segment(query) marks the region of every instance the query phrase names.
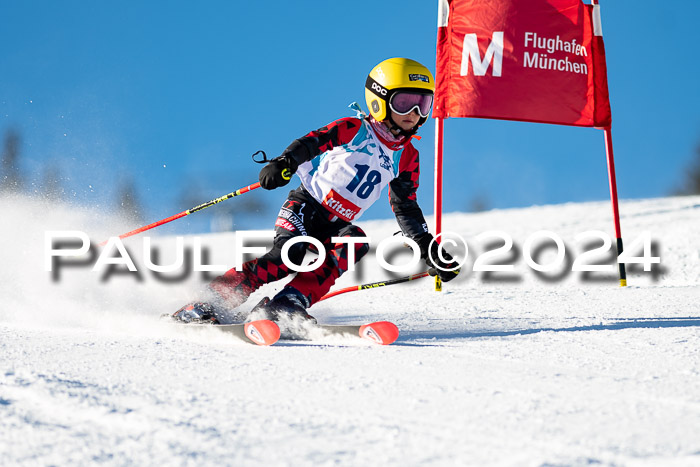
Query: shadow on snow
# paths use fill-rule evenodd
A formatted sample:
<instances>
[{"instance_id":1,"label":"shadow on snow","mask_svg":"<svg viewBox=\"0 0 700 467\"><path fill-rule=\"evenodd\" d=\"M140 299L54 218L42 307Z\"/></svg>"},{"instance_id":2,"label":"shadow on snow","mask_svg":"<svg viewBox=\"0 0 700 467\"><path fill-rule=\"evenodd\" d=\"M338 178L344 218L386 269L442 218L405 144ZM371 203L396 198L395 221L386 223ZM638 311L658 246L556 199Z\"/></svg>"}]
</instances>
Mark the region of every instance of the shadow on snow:
<instances>
[{"instance_id":1,"label":"shadow on snow","mask_svg":"<svg viewBox=\"0 0 700 467\"><path fill-rule=\"evenodd\" d=\"M611 331L627 329L664 328L700 327L700 318L690 317L679 317L677 318L652 318L610 319L614 323L557 328L548 327L502 331L476 331L472 332L460 330L456 331L418 331L414 332L408 331L402 332L398 340L394 345L420 346L429 344L415 343L410 341L425 339L429 340L434 339L441 340L498 337L503 337L534 334L544 332L566 332L589 331Z\"/></svg>"}]
</instances>

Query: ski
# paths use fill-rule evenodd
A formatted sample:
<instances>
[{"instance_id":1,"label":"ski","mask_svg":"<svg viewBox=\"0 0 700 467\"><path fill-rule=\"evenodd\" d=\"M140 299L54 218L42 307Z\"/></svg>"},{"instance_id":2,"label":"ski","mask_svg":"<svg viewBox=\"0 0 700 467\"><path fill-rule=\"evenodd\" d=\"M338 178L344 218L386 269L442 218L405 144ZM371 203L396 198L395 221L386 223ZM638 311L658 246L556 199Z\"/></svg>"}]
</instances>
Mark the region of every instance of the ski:
<instances>
[{"instance_id":1,"label":"ski","mask_svg":"<svg viewBox=\"0 0 700 467\"><path fill-rule=\"evenodd\" d=\"M399 335L398 327L393 323L386 321L373 322L360 325L337 325L319 324L308 322L301 322L284 319L279 323L265 319L260 319L240 324L214 324L210 322L194 322L186 323L179 321L173 321L181 326L198 327L205 326L212 329L232 335L244 341L258 345L267 346L274 344L279 340L301 340L312 341L333 336L360 338L381 345L389 345L395 342ZM171 318L171 315L162 315L164 319Z\"/></svg>"},{"instance_id":2,"label":"ski","mask_svg":"<svg viewBox=\"0 0 700 467\"><path fill-rule=\"evenodd\" d=\"M218 325L212 325L213 328L223 332L232 334L242 339L246 339L255 344L265 346L271 345L278 341L280 337L280 329L275 322L268 320L257 320L242 324Z\"/></svg>"},{"instance_id":3,"label":"ski","mask_svg":"<svg viewBox=\"0 0 700 467\"><path fill-rule=\"evenodd\" d=\"M218 331L232 335L243 341L263 346L268 346L273 344L279 340L280 336L280 328L275 322L263 319L240 324L223 324L225 325L206 323L192 323L174 322L179 325L191 327L198 327L205 326L210 329L214 329Z\"/></svg>"},{"instance_id":4,"label":"ski","mask_svg":"<svg viewBox=\"0 0 700 467\"><path fill-rule=\"evenodd\" d=\"M306 324L301 328L295 327L295 330L284 329L281 339L296 340L315 340L321 337L339 336L354 337L361 338L380 345L389 345L395 342L399 335L399 330L395 324L387 321L381 321L358 325L335 325L313 324Z\"/></svg>"}]
</instances>

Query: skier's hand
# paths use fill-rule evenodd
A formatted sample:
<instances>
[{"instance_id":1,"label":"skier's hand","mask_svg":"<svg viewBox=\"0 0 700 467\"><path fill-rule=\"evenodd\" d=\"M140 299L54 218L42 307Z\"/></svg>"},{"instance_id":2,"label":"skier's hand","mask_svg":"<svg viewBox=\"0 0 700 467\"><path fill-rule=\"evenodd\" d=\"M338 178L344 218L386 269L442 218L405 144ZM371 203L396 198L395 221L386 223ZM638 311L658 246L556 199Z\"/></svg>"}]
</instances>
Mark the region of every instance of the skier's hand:
<instances>
[{"instance_id":1,"label":"skier's hand","mask_svg":"<svg viewBox=\"0 0 700 467\"><path fill-rule=\"evenodd\" d=\"M260 186L265 189L271 190L288 184L296 170L298 165L295 160L290 157L279 157L272 160L260 171L259 176Z\"/></svg>"},{"instance_id":2,"label":"skier's hand","mask_svg":"<svg viewBox=\"0 0 700 467\"><path fill-rule=\"evenodd\" d=\"M456 277L460 271L458 264L451 255L444 250L436 241L433 241L433 236L428 233L415 240L421 248L421 257L425 260L426 264L429 268L428 273L432 276L438 275L443 282L448 282Z\"/></svg>"}]
</instances>

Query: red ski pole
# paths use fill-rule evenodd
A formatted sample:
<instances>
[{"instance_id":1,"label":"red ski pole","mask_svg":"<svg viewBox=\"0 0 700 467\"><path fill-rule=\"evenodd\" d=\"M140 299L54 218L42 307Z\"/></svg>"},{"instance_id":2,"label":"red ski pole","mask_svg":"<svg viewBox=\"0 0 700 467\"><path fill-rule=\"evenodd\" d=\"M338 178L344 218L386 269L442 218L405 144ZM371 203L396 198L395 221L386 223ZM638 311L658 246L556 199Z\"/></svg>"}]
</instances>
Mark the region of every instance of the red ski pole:
<instances>
[{"instance_id":1,"label":"red ski pole","mask_svg":"<svg viewBox=\"0 0 700 467\"><path fill-rule=\"evenodd\" d=\"M429 272L424 272L404 277L385 281L381 281L353 286L348 287L326 294L318 300L321 301L344 293L375 288L397 284L422 278L428 276Z\"/></svg>"},{"instance_id":2,"label":"red ski pole","mask_svg":"<svg viewBox=\"0 0 700 467\"><path fill-rule=\"evenodd\" d=\"M169 217L131 231L121 235L118 237L121 239L132 236L170 222L193 213L200 211L213 205L245 193L260 187L260 183L257 182L223 196L212 200L182 212ZM108 241L104 241L98 245L103 247Z\"/></svg>"}]
</instances>

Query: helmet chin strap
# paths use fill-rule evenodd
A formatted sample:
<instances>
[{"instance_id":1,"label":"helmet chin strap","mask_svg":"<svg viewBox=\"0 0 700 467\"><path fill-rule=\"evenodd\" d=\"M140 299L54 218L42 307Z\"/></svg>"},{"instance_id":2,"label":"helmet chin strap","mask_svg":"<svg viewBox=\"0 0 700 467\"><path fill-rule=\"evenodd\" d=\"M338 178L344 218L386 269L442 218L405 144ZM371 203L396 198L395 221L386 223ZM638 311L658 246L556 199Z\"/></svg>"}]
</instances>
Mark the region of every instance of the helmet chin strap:
<instances>
[{"instance_id":1,"label":"helmet chin strap","mask_svg":"<svg viewBox=\"0 0 700 467\"><path fill-rule=\"evenodd\" d=\"M405 130L400 127L393 119L389 114L388 118L384 121L389 123L387 126L392 133L394 133L394 130L398 130L398 135L403 136L409 138L417 133L420 124L416 124L413 128L409 130Z\"/></svg>"}]
</instances>

